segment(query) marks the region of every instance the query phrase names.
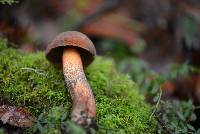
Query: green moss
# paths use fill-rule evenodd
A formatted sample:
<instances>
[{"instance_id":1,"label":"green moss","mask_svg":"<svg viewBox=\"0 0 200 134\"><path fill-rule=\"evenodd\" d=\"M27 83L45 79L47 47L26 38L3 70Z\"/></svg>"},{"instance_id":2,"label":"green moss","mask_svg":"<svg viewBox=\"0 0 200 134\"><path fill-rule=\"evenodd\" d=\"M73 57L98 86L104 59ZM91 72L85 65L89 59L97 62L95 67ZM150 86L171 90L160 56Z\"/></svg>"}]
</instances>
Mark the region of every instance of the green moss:
<instances>
[{"instance_id":1,"label":"green moss","mask_svg":"<svg viewBox=\"0 0 200 134\"><path fill-rule=\"evenodd\" d=\"M12 103L17 106L25 105L33 114L37 116L41 113L44 112L48 113L51 108L62 105L67 113L70 114L71 105L71 101L65 86L62 71L58 70L48 63L42 52L34 54L28 54L6 47L5 40L0 40L0 93L5 96L7 96ZM107 132L116 133L154 133L156 128L156 123L154 119L150 120L151 109L149 105L144 102L143 96L138 93L137 86L128 76L121 74L116 71L112 60L99 57L97 57L95 61L86 69L86 74L95 96L97 107L97 120L99 127L99 133L109 133ZM55 120L58 120L57 116Z\"/></svg>"}]
</instances>

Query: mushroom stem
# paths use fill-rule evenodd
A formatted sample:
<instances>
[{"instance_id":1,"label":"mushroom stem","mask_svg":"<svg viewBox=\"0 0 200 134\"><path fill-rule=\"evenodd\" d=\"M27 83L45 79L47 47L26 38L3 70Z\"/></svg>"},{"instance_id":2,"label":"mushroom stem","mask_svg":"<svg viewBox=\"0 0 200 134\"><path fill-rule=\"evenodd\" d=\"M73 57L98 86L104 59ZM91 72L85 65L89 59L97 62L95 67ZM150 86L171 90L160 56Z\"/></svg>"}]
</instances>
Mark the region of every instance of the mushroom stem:
<instances>
[{"instance_id":1,"label":"mushroom stem","mask_svg":"<svg viewBox=\"0 0 200 134\"><path fill-rule=\"evenodd\" d=\"M93 119L95 118L96 114L96 109L94 97L92 93L91 89L87 81L86 77L84 73L82 61L79 53L76 49L72 47L68 47L63 50L63 67L64 77L69 91L73 102L72 106L72 110L71 117L72 121L80 125L91 125Z\"/></svg>"}]
</instances>

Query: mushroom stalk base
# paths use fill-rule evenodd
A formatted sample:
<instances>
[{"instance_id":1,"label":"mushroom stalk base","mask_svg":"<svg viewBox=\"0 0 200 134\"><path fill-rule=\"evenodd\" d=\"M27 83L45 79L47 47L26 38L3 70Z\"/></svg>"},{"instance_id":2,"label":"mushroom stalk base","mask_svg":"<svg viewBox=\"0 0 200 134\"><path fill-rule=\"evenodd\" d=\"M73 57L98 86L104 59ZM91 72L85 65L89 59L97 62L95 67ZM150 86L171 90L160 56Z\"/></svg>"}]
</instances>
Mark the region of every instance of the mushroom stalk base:
<instances>
[{"instance_id":1,"label":"mushroom stalk base","mask_svg":"<svg viewBox=\"0 0 200 134\"><path fill-rule=\"evenodd\" d=\"M63 70L66 83L71 96L73 102L72 109L71 117L72 121L80 125L91 125L96 115L96 110L95 101L90 87L87 81L86 77L84 73L82 61L79 52L74 48L66 48L63 52Z\"/></svg>"}]
</instances>

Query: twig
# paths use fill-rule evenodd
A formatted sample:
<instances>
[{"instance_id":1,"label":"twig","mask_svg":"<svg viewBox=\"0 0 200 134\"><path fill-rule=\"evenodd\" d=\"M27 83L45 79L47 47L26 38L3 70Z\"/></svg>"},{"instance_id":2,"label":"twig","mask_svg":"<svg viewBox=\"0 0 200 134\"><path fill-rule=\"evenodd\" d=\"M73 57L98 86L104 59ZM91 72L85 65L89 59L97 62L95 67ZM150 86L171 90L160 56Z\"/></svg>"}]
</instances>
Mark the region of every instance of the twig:
<instances>
[{"instance_id":1,"label":"twig","mask_svg":"<svg viewBox=\"0 0 200 134\"><path fill-rule=\"evenodd\" d=\"M83 26L87 24L93 20L94 20L99 17L105 13L114 9L119 6L120 0L105 0L105 2L93 13L92 13L84 18L83 20L77 23L69 29L72 30L77 30L81 28Z\"/></svg>"},{"instance_id":2,"label":"twig","mask_svg":"<svg viewBox=\"0 0 200 134\"><path fill-rule=\"evenodd\" d=\"M43 71L41 70L30 68L22 68L20 69L25 70L32 71L40 75L46 75L46 74L41 72Z\"/></svg>"},{"instance_id":3,"label":"twig","mask_svg":"<svg viewBox=\"0 0 200 134\"><path fill-rule=\"evenodd\" d=\"M162 94L162 90L160 86L159 91L159 97L157 102L155 108L150 116L150 121L152 117L155 113L160 103L161 98Z\"/></svg>"}]
</instances>

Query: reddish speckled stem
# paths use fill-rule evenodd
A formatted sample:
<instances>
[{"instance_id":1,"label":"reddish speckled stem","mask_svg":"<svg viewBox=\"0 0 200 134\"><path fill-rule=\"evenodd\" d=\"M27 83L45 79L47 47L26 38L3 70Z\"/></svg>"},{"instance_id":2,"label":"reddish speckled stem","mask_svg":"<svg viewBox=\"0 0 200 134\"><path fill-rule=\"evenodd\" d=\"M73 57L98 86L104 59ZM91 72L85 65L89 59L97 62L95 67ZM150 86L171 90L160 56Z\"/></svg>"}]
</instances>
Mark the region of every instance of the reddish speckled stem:
<instances>
[{"instance_id":1,"label":"reddish speckled stem","mask_svg":"<svg viewBox=\"0 0 200 134\"><path fill-rule=\"evenodd\" d=\"M87 81L86 77L84 73L82 62L79 52L74 48L65 48L63 52L63 70L66 83L72 99L73 103L72 107L71 120L80 125L90 125L95 117L96 115L96 110L95 101L90 87Z\"/></svg>"}]
</instances>

